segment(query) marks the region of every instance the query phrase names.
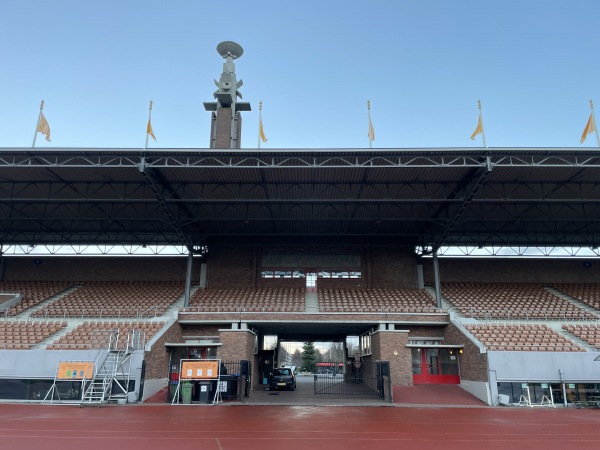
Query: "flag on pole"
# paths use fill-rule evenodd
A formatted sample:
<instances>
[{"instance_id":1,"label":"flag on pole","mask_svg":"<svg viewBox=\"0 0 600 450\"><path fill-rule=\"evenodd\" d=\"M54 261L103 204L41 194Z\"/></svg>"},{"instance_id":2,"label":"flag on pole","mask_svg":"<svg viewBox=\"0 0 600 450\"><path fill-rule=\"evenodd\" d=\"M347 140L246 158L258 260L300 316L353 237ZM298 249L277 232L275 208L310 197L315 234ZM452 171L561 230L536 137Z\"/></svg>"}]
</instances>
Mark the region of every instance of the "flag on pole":
<instances>
[{"instance_id":1,"label":"flag on pole","mask_svg":"<svg viewBox=\"0 0 600 450\"><path fill-rule=\"evenodd\" d=\"M261 116L259 119L259 135L262 142L267 142L267 139L264 132L262 118Z\"/></svg>"},{"instance_id":2,"label":"flag on pole","mask_svg":"<svg viewBox=\"0 0 600 450\"><path fill-rule=\"evenodd\" d=\"M257 146L260 150L261 142L267 142L267 139L265 135L263 126L262 117L262 101L259 101L259 122L258 137L257 142L258 140L258 146Z\"/></svg>"},{"instance_id":3,"label":"flag on pole","mask_svg":"<svg viewBox=\"0 0 600 450\"><path fill-rule=\"evenodd\" d=\"M151 122L151 114L153 105L153 101L151 99L149 105L149 110L147 126L144 148L145 149L146 149L148 145L149 137L150 135L152 137L155 142L156 138L153 132L153 130Z\"/></svg>"},{"instance_id":4,"label":"flag on pole","mask_svg":"<svg viewBox=\"0 0 600 450\"><path fill-rule=\"evenodd\" d=\"M42 133L47 141L50 142L50 129L49 125L42 112L40 112L40 114L36 131Z\"/></svg>"},{"instance_id":5,"label":"flag on pole","mask_svg":"<svg viewBox=\"0 0 600 450\"><path fill-rule=\"evenodd\" d=\"M479 114L479 118L478 123L476 128L471 136L471 138L473 141L478 134L482 134L483 130L482 120L481 111Z\"/></svg>"},{"instance_id":6,"label":"flag on pole","mask_svg":"<svg viewBox=\"0 0 600 450\"><path fill-rule=\"evenodd\" d=\"M147 134L151 136L152 137L155 142L156 140L156 138L153 132L152 126L151 124L151 120L149 117L147 127Z\"/></svg>"},{"instance_id":7,"label":"flag on pole","mask_svg":"<svg viewBox=\"0 0 600 450\"><path fill-rule=\"evenodd\" d=\"M374 128L373 127L370 114L370 100L367 101L368 110L369 130L368 129L369 148L372 148L372 143L375 138Z\"/></svg>"},{"instance_id":8,"label":"flag on pole","mask_svg":"<svg viewBox=\"0 0 600 450\"><path fill-rule=\"evenodd\" d=\"M369 127L368 136L370 141L373 141L375 138L374 129L371 120L370 116L369 119Z\"/></svg>"},{"instance_id":9,"label":"flag on pole","mask_svg":"<svg viewBox=\"0 0 600 450\"><path fill-rule=\"evenodd\" d=\"M584 129L580 140L580 144L582 144L586 139L588 134L595 132L597 133L597 131L593 115L593 112L591 112L588 121Z\"/></svg>"},{"instance_id":10,"label":"flag on pole","mask_svg":"<svg viewBox=\"0 0 600 450\"><path fill-rule=\"evenodd\" d=\"M477 135L481 133L483 145L486 149L487 147L486 139L485 135L483 123L482 114L481 100L478 100L478 104L479 114L478 122L476 128L472 134L471 136L471 140L474 140Z\"/></svg>"}]
</instances>

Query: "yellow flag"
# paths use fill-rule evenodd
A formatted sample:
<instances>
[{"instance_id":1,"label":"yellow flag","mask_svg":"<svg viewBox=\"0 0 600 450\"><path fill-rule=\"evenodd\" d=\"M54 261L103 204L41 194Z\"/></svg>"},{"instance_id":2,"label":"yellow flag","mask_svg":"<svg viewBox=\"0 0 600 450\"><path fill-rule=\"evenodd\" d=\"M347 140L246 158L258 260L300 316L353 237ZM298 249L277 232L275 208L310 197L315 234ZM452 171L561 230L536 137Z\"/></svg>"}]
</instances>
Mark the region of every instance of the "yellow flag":
<instances>
[{"instance_id":1,"label":"yellow flag","mask_svg":"<svg viewBox=\"0 0 600 450\"><path fill-rule=\"evenodd\" d=\"M262 121L262 117L260 117L259 122L259 135L262 142L267 142L267 139L264 133L263 125Z\"/></svg>"},{"instance_id":2,"label":"yellow flag","mask_svg":"<svg viewBox=\"0 0 600 450\"><path fill-rule=\"evenodd\" d=\"M156 140L156 138L153 132L152 125L151 126L151 121L149 118L147 126L147 134L151 136L154 140L155 142Z\"/></svg>"},{"instance_id":3,"label":"yellow flag","mask_svg":"<svg viewBox=\"0 0 600 450\"><path fill-rule=\"evenodd\" d=\"M478 123L476 128L471 136L471 139L474 140L477 135L482 133L483 131L482 118L480 112Z\"/></svg>"},{"instance_id":4,"label":"yellow flag","mask_svg":"<svg viewBox=\"0 0 600 450\"><path fill-rule=\"evenodd\" d=\"M370 116L369 119L369 126L368 137L370 141L374 141L375 139L374 129L371 120Z\"/></svg>"},{"instance_id":5,"label":"yellow flag","mask_svg":"<svg viewBox=\"0 0 600 450\"><path fill-rule=\"evenodd\" d=\"M50 128L48 123L43 114L44 113L40 113L40 117L38 122L37 129L36 131L42 133L47 141L50 142Z\"/></svg>"},{"instance_id":6,"label":"yellow flag","mask_svg":"<svg viewBox=\"0 0 600 450\"><path fill-rule=\"evenodd\" d=\"M586 139L588 134L592 134L595 130L597 132L592 112L591 114L590 112L590 116L581 136L580 143L583 143Z\"/></svg>"}]
</instances>

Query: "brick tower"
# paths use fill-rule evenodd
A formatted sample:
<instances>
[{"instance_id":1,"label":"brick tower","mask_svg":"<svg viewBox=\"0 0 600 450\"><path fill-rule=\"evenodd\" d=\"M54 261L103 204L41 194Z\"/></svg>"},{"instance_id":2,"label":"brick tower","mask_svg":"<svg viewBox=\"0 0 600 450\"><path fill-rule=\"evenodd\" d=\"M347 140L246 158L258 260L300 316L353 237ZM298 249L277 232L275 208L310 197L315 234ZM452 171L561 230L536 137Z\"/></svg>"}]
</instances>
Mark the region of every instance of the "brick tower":
<instances>
[{"instance_id":1,"label":"brick tower","mask_svg":"<svg viewBox=\"0 0 600 450\"><path fill-rule=\"evenodd\" d=\"M211 126L210 148L221 149L241 149L241 129L242 121L240 111L251 111L250 102L237 102L237 97L243 98L238 89L243 85L243 80L237 81L236 77L234 60L242 56L243 50L239 44L230 41L220 42L216 50L225 60L222 73L219 81L213 80L218 88L213 95L217 102L204 102L205 109L212 112L211 117L212 121Z\"/></svg>"}]
</instances>

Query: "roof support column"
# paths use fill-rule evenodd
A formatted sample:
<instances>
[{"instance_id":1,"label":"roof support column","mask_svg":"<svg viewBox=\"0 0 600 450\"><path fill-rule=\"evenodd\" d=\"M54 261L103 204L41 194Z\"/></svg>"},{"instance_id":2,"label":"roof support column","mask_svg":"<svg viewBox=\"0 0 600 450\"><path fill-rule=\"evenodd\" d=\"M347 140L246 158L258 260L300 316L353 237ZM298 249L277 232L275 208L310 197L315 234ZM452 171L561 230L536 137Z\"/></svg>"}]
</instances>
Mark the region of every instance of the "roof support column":
<instances>
[{"instance_id":1,"label":"roof support column","mask_svg":"<svg viewBox=\"0 0 600 450\"><path fill-rule=\"evenodd\" d=\"M434 280L435 294L436 306L438 309L442 309L441 292L441 287L439 269L439 265L437 253L437 249L434 249L432 254L433 258Z\"/></svg>"},{"instance_id":2,"label":"roof support column","mask_svg":"<svg viewBox=\"0 0 600 450\"><path fill-rule=\"evenodd\" d=\"M185 294L184 307L189 307L190 298L191 282L192 271L193 253L193 247L188 247L187 267L186 271L185 290Z\"/></svg>"}]
</instances>

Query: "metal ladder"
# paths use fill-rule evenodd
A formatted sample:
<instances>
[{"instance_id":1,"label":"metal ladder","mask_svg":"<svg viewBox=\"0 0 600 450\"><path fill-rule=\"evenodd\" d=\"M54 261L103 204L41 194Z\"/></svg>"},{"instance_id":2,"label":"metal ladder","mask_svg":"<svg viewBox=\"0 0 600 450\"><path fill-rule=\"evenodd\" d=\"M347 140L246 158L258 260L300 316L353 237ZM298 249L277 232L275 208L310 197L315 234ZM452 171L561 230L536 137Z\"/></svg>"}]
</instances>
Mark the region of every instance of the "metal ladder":
<instances>
[{"instance_id":1,"label":"metal ladder","mask_svg":"<svg viewBox=\"0 0 600 450\"><path fill-rule=\"evenodd\" d=\"M117 398L126 398L130 375L129 370L126 373L123 369L131 357L132 343L134 336L128 336L127 343L124 349L119 349L119 333L113 332L110 337L108 353L102 362L98 364L93 377L87 384L86 388L82 397L80 406L101 405ZM117 381L118 385L122 392L118 394L112 394L113 383L117 377L125 377L127 386L123 386Z\"/></svg>"}]
</instances>

